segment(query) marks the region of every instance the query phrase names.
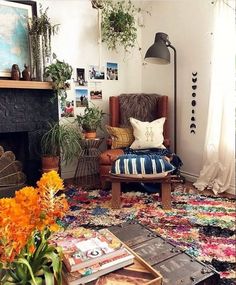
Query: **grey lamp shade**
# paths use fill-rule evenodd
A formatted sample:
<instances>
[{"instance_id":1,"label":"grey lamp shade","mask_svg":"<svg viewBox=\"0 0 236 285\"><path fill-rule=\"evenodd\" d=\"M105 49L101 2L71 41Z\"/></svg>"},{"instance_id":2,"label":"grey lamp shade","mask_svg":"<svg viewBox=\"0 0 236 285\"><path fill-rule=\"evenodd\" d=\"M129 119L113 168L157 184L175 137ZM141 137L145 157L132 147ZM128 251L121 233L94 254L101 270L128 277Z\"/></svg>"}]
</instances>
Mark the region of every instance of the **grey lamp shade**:
<instances>
[{"instance_id":1,"label":"grey lamp shade","mask_svg":"<svg viewBox=\"0 0 236 285\"><path fill-rule=\"evenodd\" d=\"M164 33L156 33L154 44L147 50L145 57L145 61L150 63L163 64L169 64L170 62L170 54L169 50L167 46L168 40L168 35Z\"/></svg>"}]
</instances>

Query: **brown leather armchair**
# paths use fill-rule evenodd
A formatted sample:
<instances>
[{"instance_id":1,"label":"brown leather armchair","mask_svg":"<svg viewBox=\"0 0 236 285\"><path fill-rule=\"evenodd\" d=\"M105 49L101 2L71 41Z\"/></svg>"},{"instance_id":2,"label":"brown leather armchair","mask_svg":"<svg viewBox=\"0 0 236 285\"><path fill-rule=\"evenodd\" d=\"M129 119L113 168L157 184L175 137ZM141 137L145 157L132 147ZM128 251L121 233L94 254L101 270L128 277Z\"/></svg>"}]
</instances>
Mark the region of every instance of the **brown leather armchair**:
<instances>
[{"instance_id":1,"label":"brown leather armchair","mask_svg":"<svg viewBox=\"0 0 236 285\"><path fill-rule=\"evenodd\" d=\"M143 121L152 121L162 117L166 117L163 131L164 139L164 146L169 147L170 142L169 138L168 123L168 98L169 97L155 94L145 94L142 93L138 94L122 94L118 96L111 96L109 99L109 117L110 115L109 125L113 127L129 127L129 116L137 119ZM105 188L106 176L110 172L112 163L116 158L124 153L123 149L111 149L111 138L107 138L107 150L101 153L99 159L99 167L100 179L102 187ZM125 98L123 97L128 95L128 104L130 104L130 108L128 107L125 101L125 110L130 109L129 114L126 114L122 108L122 103L121 97ZM134 103L132 102L132 98L134 98Z\"/></svg>"}]
</instances>

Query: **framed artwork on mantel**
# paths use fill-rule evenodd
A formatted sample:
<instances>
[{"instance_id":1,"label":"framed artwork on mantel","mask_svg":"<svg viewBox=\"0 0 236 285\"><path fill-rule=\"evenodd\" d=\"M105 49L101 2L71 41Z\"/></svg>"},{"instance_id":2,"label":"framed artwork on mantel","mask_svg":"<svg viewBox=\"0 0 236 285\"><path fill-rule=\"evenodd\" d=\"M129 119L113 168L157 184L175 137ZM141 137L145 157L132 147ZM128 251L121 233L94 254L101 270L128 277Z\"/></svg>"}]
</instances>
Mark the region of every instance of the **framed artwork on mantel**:
<instances>
[{"instance_id":1,"label":"framed artwork on mantel","mask_svg":"<svg viewBox=\"0 0 236 285\"><path fill-rule=\"evenodd\" d=\"M11 69L13 64L17 64L21 72L22 72L24 68L24 64L30 65L30 48L28 30L28 19L35 15L37 10L35 1L6 1L0 0L0 59L0 77L6 78L11 76Z\"/></svg>"}]
</instances>

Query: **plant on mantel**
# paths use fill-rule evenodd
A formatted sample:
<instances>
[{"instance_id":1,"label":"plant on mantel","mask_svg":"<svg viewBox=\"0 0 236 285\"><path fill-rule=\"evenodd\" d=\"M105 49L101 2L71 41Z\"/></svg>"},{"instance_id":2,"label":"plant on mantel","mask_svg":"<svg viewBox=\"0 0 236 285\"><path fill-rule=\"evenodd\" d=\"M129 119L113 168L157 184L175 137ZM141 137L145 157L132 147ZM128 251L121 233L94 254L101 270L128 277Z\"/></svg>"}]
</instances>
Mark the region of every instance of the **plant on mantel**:
<instances>
[{"instance_id":1,"label":"plant on mantel","mask_svg":"<svg viewBox=\"0 0 236 285\"><path fill-rule=\"evenodd\" d=\"M53 54L53 63L46 67L44 71L44 75L45 77L53 82L52 86L56 96L59 96L61 100L62 108L65 107L66 100L67 96L67 92L66 91L70 86L69 82L66 82L71 79L72 74L73 70L72 66L64 61L58 60L54 52Z\"/></svg>"},{"instance_id":2,"label":"plant on mantel","mask_svg":"<svg viewBox=\"0 0 236 285\"><path fill-rule=\"evenodd\" d=\"M58 32L59 24L52 24L50 19L47 14L48 10L48 6L44 12L42 6L40 3L39 16L34 16L28 20L28 29L30 37L31 52L32 54L31 58L32 62L31 66L32 70L32 77L36 77L36 81L37 80L43 81L43 75L44 67L50 62L51 58L51 37Z\"/></svg>"}]
</instances>

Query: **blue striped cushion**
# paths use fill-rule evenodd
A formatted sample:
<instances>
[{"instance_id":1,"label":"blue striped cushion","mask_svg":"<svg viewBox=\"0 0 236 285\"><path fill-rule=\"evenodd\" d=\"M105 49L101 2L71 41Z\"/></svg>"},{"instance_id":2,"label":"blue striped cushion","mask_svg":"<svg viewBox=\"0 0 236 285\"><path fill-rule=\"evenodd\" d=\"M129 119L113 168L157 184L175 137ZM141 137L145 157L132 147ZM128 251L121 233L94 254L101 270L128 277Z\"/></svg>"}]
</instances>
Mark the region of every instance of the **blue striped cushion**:
<instances>
[{"instance_id":1,"label":"blue striped cushion","mask_svg":"<svg viewBox=\"0 0 236 285\"><path fill-rule=\"evenodd\" d=\"M111 169L111 173L116 174L154 174L173 171L175 168L172 164L167 161L163 156L153 155L145 155L125 154L127 155L122 155L117 158L114 162Z\"/></svg>"}]
</instances>

